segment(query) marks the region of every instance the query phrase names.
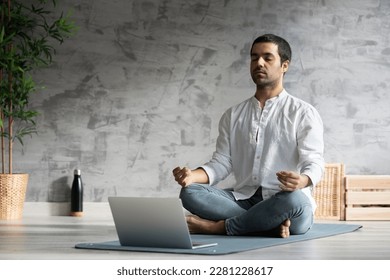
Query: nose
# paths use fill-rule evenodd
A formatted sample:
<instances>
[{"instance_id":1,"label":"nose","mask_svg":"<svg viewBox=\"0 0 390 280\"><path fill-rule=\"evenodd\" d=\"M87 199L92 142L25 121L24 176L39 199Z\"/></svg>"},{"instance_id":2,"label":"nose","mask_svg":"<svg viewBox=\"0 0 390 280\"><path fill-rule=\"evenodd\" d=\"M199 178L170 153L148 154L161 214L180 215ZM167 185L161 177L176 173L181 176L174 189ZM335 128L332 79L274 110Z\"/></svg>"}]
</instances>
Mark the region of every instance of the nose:
<instances>
[{"instance_id":1,"label":"nose","mask_svg":"<svg viewBox=\"0 0 390 280\"><path fill-rule=\"evenodd\" d=\"M265 62L265 60L261 57L259 57L255 62L257 66L263 67Z\"/></svg>"}]
</instances>

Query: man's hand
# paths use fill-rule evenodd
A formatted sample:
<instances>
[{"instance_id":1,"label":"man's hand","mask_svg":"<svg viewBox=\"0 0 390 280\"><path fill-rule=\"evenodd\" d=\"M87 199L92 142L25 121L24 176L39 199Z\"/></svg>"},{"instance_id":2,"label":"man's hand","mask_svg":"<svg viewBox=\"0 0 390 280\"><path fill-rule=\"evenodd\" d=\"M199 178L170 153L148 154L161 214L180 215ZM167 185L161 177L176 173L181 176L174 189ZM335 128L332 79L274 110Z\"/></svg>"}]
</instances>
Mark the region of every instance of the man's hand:
<instances>
[{"instance_id":1,"label":"man's hand","mask_svg":"<svg viewBox=\"0 0 390 280\"><path fill-rule=\"evenodd\" d=\"M180 185L183 187L186 187L194 182L193 179L194 181L192 174L192 170L186 167L182 168L181 167L177 167L173 170L173 174L175 179L178 183Z\"/></svg>"},{"instance_id":2,"label":"man's hand","mask_svg":"<svg viewBox=\"0 0 390 280\"><path fill-rule=\"evenodd\" d=\"M175 179L181 187L186 187L194 183L204 184L208 184L209 183L209 179L207 174L203 168L199 168L192 170L187 167L177 167L173 170L173 174Z\"/></svg>"},{"instance_id":3,"label":"man's hand","mask_svg":"<svg viewBox=\"0 0 390 280\"><path fill-rule=\"evenodd\" d=\"M307 175L301 174L296 173L291 171L281 171L277 173L276 174L276 175L278 179L281 184L280 186L283 191L293 191L304 188L305 187L311 184L311 180L310 179Z\"/></svg>"}]
</instances>

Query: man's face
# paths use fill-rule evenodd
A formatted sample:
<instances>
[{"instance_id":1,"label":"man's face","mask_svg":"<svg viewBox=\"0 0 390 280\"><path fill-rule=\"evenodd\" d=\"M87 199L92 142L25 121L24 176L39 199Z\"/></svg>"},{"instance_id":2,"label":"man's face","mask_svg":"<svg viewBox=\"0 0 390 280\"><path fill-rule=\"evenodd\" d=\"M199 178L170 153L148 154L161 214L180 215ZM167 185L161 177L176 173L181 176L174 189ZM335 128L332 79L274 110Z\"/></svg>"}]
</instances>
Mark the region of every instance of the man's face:
<instances>
[{"instance_id":1,"label":"man's face","mask_svg":"<svg viewBox=\"0 0 390 280\"><path fill-rule=\"evenodd\" d=\"M251 57L250 70L252 78L254 82L257 86L262 88L267 87L274 87L281 83L283 78L284 73L287 71L289 62L287 60L281 64L281 59L278 53L278 46L273 43L264 42L266 43L256 43L253 47L251 53Z\"/></svg>"}]
</instances>

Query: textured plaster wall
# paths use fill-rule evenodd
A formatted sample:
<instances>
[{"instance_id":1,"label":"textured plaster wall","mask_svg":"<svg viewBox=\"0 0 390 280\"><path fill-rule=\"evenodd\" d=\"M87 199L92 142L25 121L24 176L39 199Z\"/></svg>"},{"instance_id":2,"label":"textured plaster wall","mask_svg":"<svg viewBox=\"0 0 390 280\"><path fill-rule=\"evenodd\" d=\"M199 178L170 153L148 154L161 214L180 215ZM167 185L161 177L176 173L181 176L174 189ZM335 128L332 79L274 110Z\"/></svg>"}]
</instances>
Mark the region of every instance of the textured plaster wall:
<instances>
[{"instance_id":1,"label":"textured plaster wall","mask_svg":"<svg viewBox=\"0 0 390 280\"><path fill-rule=\"evenodd\" d=\"M225 109L254 94L254 88L249 75L249 51L252 40L259 35L268 32L280 35L290 41L293 51L292 65L285 78L285 87L290 93L311 103L318 109L324 120L326 149L325 156L327 162L345 162L348 174L390 174L390 1L384 0L265 0L261 1L205 0L186 1L174 0L66 0L59 5L65 10L72 10L74 19L79 27L78 34L59 47L53 65L36 73L34 77L46 87L34 96L30 104L41 113L38 118L39 134L25 140L25 147L16 146L15 170L31 174L26 201L68 201L73 168L81 168L85 189L85 201L105 201L109 195L151 195L166 196L177 195L179 188L172 179L171 170L178 165L196 166L208 160L214 149L219 118Z\"/></svg>"}]
</instances>

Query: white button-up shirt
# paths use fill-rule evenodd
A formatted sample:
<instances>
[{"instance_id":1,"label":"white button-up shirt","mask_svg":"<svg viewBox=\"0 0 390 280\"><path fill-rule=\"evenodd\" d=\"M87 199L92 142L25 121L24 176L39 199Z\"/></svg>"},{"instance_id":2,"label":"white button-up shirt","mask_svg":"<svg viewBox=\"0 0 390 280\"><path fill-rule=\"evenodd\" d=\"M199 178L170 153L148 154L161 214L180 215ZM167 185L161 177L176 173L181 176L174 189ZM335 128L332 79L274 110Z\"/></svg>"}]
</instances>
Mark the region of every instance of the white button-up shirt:
<instances>
[{"instance_id":1,"label":"white button-up shirt","mask_svg":"<svg viewBox=\"0 0 390 280\"><path fill-rule=\"evenodd\" d=\"M219 124L219 134L216 145L216 149L211 160L201 167L206 171L211 185L215 185L233 172L235 179L234 194L237 199L245 199L251 197L261 185L263 198L266 199L280 191L280 183L277 179L276 172L284 170L308 175L314 187L322 177L324 166L323 152L324 148L323 137L323 124L320 116L315 108L306 102L292 96L283 90L279 95L266 101L264 108L262 109L258 100L253 97L227 110L223 115ZM311 195L311 188L305 188L301 190L310 198L314 211L316 205Z\"/></svg>"}]
</instances>

